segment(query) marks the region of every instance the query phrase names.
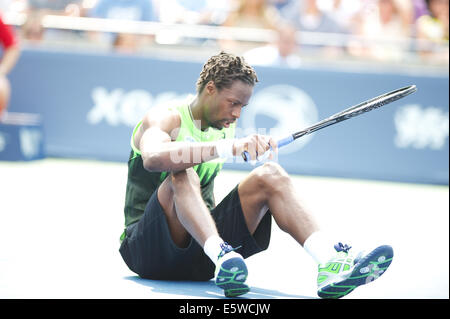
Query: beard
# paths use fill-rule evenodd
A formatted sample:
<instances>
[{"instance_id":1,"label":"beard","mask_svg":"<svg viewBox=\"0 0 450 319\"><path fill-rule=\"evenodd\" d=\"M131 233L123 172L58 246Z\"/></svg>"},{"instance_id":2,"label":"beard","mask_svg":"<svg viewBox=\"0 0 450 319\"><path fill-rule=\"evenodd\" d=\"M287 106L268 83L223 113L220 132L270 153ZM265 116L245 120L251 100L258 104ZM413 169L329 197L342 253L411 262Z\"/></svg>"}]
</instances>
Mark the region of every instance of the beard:
<instances>
[{"instance_id":1,"label":"beard","mask_svg":"<svg viewBox=\"0 0 450 319\"><path fill-rule=\"evenodd\" d=\"M214 121L209 121L207 122L208 126L218 130L220 130L224 127L224 123L227 121L224 120L218 120Z\"/></svg>"},{"instance_id":2,"label":"beard","mask_svg":"<svg viewBox=\"0 0 450 319\"><path fill-rule=\"evenodd\" d=\"M223 122L224 121L214 121L216 122L209 123L209 126L215 129L220 130L224 127Z\"/></svg>"},{"instance_id":3,"label":"beard","mask_svg":"<svg viewBox=\"0 0 450 319\"><path fill-rule=\"evenodd\" d=\"M209 126L219 130L230 127L231 124L235 123L235 120L219 120L217 121L211 122L210 121Z\"/></svg>"}]
</instances>

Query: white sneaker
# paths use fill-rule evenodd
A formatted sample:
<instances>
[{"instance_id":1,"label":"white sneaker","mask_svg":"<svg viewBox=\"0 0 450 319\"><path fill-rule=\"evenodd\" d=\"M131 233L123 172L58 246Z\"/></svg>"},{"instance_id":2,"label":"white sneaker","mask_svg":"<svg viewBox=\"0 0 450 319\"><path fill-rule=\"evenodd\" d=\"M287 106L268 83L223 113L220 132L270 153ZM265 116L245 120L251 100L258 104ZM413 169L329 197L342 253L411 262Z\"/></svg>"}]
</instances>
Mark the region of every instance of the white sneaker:
<instances>
[{"instance_id":1,"label":"white sneaker","mask_svg":"<svg viewBox=\"0 0 450 319\"><path fill-rule=\"evenodd\" d=\"M221 244L222 250L218 257L218 261L215 272L215 284L219 287L223 289L226 297L236 297L249 292L250 288L244 283L248 275L248 271L244 260L242 256L234 251L235 249L226 243Z\"/></svg>"},{"instance_id":2,"label":"white sneaker","mask_svg":"<svg viewBox=\"0 0 450 319\"><path fill-rule=\"evenodd\" d=\"M318 285L318 295L322 298L340 298L348 294L358 287L373 281L382 275L391 264L393 257L393 251L392 247L387 245L379 246L368 254L360 253L356 256L352 255L349 251L351 247L340 243L334 246L337 252L336 256L324 265L319 265L319 272L317 281Z\"/></svg>"}]
</instances>

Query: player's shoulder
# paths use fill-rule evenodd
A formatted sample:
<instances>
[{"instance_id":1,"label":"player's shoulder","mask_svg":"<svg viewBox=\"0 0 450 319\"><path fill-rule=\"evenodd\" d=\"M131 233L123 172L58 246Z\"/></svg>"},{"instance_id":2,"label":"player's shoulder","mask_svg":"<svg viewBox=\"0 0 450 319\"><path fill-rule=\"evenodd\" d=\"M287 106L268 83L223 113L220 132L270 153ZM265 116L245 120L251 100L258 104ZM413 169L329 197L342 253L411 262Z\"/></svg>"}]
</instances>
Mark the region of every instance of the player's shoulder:
<instances>
[{"instance_id":1,"label":"player's shoulder","mask_svg":"<svg viewBox=\"0 0 450 319\"><path fill-rule=\"evenodd\" d=\"M164 106L158 106L150 109L145 115L142 122L144 128L153 127L157 126L165 130L169 129L170 130L180 126L181 120L180 114L175 108L171 108Z\"/></svg>"}]
</instances>

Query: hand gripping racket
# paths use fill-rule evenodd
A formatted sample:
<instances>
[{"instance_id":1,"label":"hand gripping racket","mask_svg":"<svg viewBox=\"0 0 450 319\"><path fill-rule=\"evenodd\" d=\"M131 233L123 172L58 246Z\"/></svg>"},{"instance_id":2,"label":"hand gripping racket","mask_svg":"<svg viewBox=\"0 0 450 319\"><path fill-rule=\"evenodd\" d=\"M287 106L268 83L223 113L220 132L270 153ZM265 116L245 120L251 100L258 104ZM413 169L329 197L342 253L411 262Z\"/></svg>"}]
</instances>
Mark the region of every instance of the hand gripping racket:
<instances>
[{"instance_id":1,"label":"hand gripping racket","mask_svg":"<svg viewBox=\"0 0 450 319\"><path fill-rule=\"evenodd\" d=\"M417 89L416 85L411 85L381 95L368 100L346 109L308 127L302 130L292 134L278 141L278 148L289 144L300 137L307 135L324 128L351 118L370 111L395 101L415 92ZM250 157L248 152L244 151L242 154L244 161L248 161Z\"/></svg>"}]
</instances>

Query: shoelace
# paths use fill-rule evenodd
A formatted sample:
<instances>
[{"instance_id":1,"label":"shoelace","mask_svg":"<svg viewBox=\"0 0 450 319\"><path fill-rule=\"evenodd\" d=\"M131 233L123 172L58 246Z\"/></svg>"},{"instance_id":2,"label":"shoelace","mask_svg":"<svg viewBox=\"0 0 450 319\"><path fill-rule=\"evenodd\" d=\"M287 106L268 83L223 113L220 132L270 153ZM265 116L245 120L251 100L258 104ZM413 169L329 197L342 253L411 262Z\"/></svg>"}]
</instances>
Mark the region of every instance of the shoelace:
<instances>
[{"instance_id":1,"label":"shoelace","mask_svg":"<svg viewBox=\"0 0 450 319\"><path fill-rule=\"evenodd\" d=\"M243 246L239 246L235 248L232 247L232 246L225 242L224 242L220 244L221 249L222 249L218 257L218 259L222 257L226 254L230 252L234 251L242 247Z\"/></svg>"},{"instance_id":2,"label":"shoelace","mask_svg":"<svg viewBox=\"0 0 450 319\"><path fill-rule=\"evenodd\" d=\"M345 245L340 242L339 243L334 245L334 247L337 252L341 252L342 251L346 253L348 253L348 252L352 247L347 245L346 243Z\"/></svg>"}]
</instances>

